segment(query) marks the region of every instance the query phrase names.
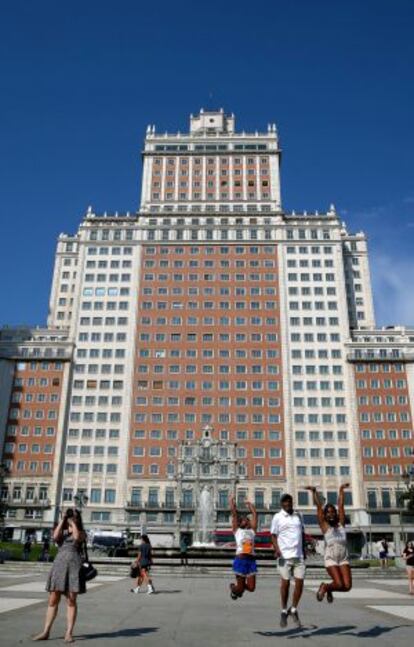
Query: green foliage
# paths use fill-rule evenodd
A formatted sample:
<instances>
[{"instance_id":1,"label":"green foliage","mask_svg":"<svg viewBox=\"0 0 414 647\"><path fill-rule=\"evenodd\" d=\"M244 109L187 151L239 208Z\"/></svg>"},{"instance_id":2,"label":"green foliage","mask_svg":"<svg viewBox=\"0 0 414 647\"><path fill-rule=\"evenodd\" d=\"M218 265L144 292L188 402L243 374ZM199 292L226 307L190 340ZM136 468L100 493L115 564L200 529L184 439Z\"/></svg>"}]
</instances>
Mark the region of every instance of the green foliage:
<instances>
[{"instance_id":1,"label":"green foliage","mask_svg":"<svg viewBox=\"0 0 414 647\"><path fill-rule=\"evenodd\" d=\"M15 542L0 542L0 551L6 553L6 559L18 561L19 560L23 560L23 544ZM29 560L34 562L39 561L39 558L42 551L42 544L32 544ZM53 560L57 552L57 548L55 545L51 545L49 551L50 560Z\"/></svg>"}]
</instances>

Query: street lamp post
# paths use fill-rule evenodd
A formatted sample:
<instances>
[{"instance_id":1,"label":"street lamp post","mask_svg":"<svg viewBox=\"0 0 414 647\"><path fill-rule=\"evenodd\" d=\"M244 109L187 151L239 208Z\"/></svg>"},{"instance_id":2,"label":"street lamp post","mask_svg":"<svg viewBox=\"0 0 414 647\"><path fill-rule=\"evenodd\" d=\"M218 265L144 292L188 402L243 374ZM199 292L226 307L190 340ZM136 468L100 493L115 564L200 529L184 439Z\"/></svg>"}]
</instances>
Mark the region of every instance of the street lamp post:
<instances>
[{"instance_id":1,"label":"street lamp post","mask_svg":"<svg viewBox=\"0 0 414 647\"><path fill-rule=\"evenodd\" d=\"M89 499L87 495L84 493L79 491L74 495L73 499L77 508L81 511L87 504Z\"/></svg>"},{"instance_id":2,"label":"street lamp post","mask_svg":"<svg viewBox=\"0 0 414 647\"><path fill-rule=\"evenodd\" d=\"M3 501L3 497L0 500L0 540L4 539L3 538L4 526L4 522L8 508L7 501ZM9 469L4 463L0 463L0 490L2 490L4 479L9 473Z\"/></svg>"},{"instance_id":3,"label":"street lamp post","mask_svg":"<svg viewBox=\"0 0 414 647\"><path fill-rule=\"evenodd\" d=\"M402 480L405 486L405 491L399 494L399 512L401 533L403 542L407 539L403 527L403 515L404 509L407 509L414 514L414 463L402 475Z\"/></svg>"}]
</instances>

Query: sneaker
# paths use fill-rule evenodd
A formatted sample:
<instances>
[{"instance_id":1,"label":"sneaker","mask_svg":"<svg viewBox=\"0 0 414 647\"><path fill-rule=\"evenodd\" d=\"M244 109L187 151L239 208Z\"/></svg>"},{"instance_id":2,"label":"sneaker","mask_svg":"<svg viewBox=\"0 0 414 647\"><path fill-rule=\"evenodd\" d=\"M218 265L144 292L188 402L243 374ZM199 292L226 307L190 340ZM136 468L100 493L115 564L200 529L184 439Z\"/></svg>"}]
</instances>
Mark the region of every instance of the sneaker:
<instances>
[{"instance_id":1,"label":"sneaker","mask_svg":"<svg viewBox=\"0 0 414 647\"><path fill-rule=\"evenodd\" d=\"M232 600L237 600L239 596L238 594L234 592L233 588L233 584L231 584L229 585L230 591L230 596Z\"/></svg>"},{"instance_id":2,"label":"sneaker","mask_svg":"<svg viewBox=\"0 0 414 647\"><path fill-rule=\"evenodd\" d=\"M286 628L288 623L288 621L289 611L282 611L280 617L280 627L282 628Z\"/></svg>"},{"instance_id":3,"label":"sneaker","mask_svg":"<svg viewBox=\"0 0 414 647\"><path fill-rule=\"evenodd\" d=\"M301 623L299 617L297 609L294 611L293 612L290 608L288 612L292 618L293 622L297 627L301 627Z\"/></svg>"},{"instance_id":4,"label":"sneaker","mask_svg":"<svg viewBox=\"0 0 414 647\"><path fill-rule=\"evenodd\" d=\"M332 591L328 591L327 594L327 602L329 603L333 603L334 599L334 597Z\"/></svg>"},{"instance_id":5,"label":"sneaker","mask_svg":"<svg viewBox=\"0 0 414 647\"><path fill-rule=\"evenodd\" d=\"M148 585L147 592L148 595L154 593L154 589L152 585Z\"/></svg>"},{"instance_id":6,"label":"sneaker","mask_svg":"<svg viewBox=\"0 0 414 647\"><path fill-rule=\"evenodd\" d=\"M140 591L140 587L134 587L136 588L132 588L131 591L133 593L138 594Z\"/></svg>"}]
</instances>

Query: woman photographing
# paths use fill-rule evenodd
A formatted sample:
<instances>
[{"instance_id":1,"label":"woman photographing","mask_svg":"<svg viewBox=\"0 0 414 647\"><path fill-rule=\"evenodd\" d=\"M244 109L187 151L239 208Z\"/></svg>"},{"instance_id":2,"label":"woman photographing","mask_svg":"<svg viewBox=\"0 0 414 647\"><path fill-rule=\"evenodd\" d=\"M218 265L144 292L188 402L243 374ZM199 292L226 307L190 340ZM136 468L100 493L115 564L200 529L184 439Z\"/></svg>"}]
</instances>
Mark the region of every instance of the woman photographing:
<instances>
[{"instance_id":1,"label":"woman photographing","mask_svg":"<svg viewBox=\"0 0 414 647\"><path fill-rule=\"evenodd\" d=\"M344 490L349 487L349 484L344 484L340 487L338 499L338 509L332 504L328 504L323 507L316 488L311 486L305 489L312 491L314 504L316 505L318 521L325 540L325 566L327 571L331 578L331 582L321 584L317 593L317 597L318 601L322 601L326 594L328 602L333 602L333 591L349 591L352 587L352 578L347 547L347 542L345 526L346 522L344 504Z\"/></svg>"},{"instance_id":2,"label":"woman photographing","mask_svg":"<svg viewBox=\"0 0 414 647\"><path fill-rule=\"evenodd\" d=\"M42 632L32 638L37 641L48 639L54 621L57 615L59 605L62 593L66 598L67 606L67 626L64 641L68 643L74 642L73 631L77 614L77 595L86 592L86 584L81 574L83 546L86 539L80 511L69 508L64 514L62 519L53 532L53 540L60 546L47 580L46 589L49 593L49 597L44 628Z\"/></svg>"}]
</instances>

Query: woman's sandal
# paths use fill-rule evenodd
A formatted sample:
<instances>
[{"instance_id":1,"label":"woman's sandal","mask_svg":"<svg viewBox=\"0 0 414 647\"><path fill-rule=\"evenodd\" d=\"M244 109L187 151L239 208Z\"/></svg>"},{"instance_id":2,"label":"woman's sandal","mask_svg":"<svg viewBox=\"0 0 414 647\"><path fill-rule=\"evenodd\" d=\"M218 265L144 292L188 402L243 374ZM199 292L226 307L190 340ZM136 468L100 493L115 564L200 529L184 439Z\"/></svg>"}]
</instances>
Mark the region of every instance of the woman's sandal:
<instances>
[{"instance_id":1,"label":"woman's sandal","mask_svg":"<svg viewBox=\"0 0 414 647\"><path fill-rule=\"evenodd\" d=\"M322 602L324 598L326 591L326 587L325 583L322 583L319 588L317 594L316 592L316 597L319 602Z\"/></svg>"}]
</instances>

